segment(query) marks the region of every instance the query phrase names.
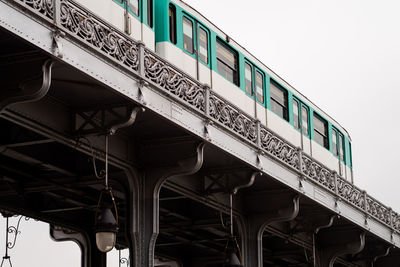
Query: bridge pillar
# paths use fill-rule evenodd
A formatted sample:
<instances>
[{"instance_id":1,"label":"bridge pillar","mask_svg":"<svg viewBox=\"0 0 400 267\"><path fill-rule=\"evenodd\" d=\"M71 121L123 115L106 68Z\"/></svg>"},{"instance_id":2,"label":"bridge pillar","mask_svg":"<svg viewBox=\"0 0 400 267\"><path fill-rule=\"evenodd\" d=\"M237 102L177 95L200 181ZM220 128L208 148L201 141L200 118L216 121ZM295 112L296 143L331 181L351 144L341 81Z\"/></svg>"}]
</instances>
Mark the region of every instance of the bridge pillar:
<instances>
[{"instance_id":1,"label":"bridge pillar","mask_svg":"<svg viewBox=\"0 0 400 267\"><path fill-rule=\"evenodd\" d=\"M195 150L187 151L180 153L178 149L169 149L174 155L175 159L178 153L180 158L176 160L177 166L171 167L155 167L144 171L140 177L139 192L141 217L139 222L139 248L141 249L141 253L136 254L141 258L135 262L137 262L137 267L154 267L155 246L159 230L159 193L164 182L169 178L176 176L190 175L196 173L201 167L203 163L203 155L204 145L202 142ZM169 156L167 153L165 157Z\"/></svg>"},{"instance_id":2,"label":"bridge pillar","mask_svg":"<svg viewBox=\"0 0 400 267\"><path fill-rule=\"evenodd\" d=\"M365 233L353 227L341 226L331 227L334 220L332 220L326 227L318 229L314 235L314 267L333 267L335 260L339 257L348 254L355 254L360 252L364 249L365 243Z\"/></svg>"},{"instance_id":3,"label":"bridge pillar","mask_svg":"<svg viewBox=\"0 0 400 267\"><path fill-rule=\"evenodd\" d=\"M293 220L297 215L299 211L299 196L293 196L293 194L282 193L276 194L269 194L265 192L261 194L253 194L245 198L246 206L246 212L250 212L247 218L245 239L246 247L244 258L245 258L245 266L252 267L263 267L263 233L268 225L274 222L280 222Z\"/></svg>"}]
</instances>

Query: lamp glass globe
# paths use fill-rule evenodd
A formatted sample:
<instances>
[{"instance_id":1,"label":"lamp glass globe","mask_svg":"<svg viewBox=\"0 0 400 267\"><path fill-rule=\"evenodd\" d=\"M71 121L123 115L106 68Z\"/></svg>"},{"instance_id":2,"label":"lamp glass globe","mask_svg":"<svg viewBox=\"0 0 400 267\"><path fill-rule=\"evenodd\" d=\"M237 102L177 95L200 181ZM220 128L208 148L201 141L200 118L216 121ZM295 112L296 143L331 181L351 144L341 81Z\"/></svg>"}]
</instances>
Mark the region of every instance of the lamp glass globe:
<instances>
[{"instance_id":1,"label":"lamp glass globe","mask_svg":"<svg viewBox=\"0 0 400 267\"><path fill-rule=\"evenodd\" d=\"M112 250L115 245L116 239L116 233L112 232L97 232L96 235L96 244L99 250L103 252L108 252Z\"/></svg>"}]
</instances>

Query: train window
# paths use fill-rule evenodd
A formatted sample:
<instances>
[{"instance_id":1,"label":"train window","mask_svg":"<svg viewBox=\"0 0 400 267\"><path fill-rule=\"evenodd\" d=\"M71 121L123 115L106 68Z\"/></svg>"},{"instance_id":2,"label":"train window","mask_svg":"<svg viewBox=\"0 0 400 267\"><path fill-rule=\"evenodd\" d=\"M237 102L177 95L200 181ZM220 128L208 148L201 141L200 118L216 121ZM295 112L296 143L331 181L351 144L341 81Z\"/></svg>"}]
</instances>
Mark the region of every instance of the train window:
<instances>
[{"instance_id":1,"label":"train window","mask_svg":"<svg viewBox=\"0 0 400 267\"><path fill-rule=\"evenodd\" d=\"M272 111L281 117L286 120L288 120L288 112L287 95L287 91L283 89L278 85L273 82L271 82L271 88L270 86L271 96L271 107Z\"/></svg>"},{"instance_id":2,"label":"train window","mask_svg":"<svg viewBox=\"0 0 400 267\"><path fill-rule=\"evenodd\" d=\"M217 65L218 73L220 74L228 80L239 86L238 71L238 57L237 53L236 53L225 46L221 41L217 39L216 47L217 53Z\"/></svg>"},{"instance_id":3,"label":"train window","mask_svg":"<svg viewBox=\"0 0 400 267\"><path fill-rule=\"evenodd\" d=\"M183 45L185 50L190 53L193 54L194 50L193 33L193 22L189 19L187 17L183 17Z\"/></svg>"},{"instance_id":4,"label":"train window","mask_svg":"<svg viewBox=\"0 0 400 267\"><path fill-rule=\"evenodd\" d=\"M315 141L324 147L328 149L329 149L328 134L328 126L327 122L318 116L319 115L314 114L314 135Z\"/></svg>"},{"instance_id":5,"label":"train window","mask_svg":"<svg viewBox=\"0 0 400 267\"><path fill-rule=\"evenodd\" d=\"M152 29L153 27L153 0L147 0L147 20L148 24Z\"/></svg>"},{"instance_id":6,"label":"train window","mask_svg":"<svg viewBox=\"0 0 400 267\"><path fill-rule=\"evenodd\" d=\"M293 100L293 119L294 127L298 129L300 129L300 121L299 117L300 119L299 108L299 104L297 100Z\"/></svg>"},{"instance_id":7,"label":"train window","mask_svg":"<svg viewBox=\"0 0 400 267\"><path fill-rule=\"evenodd\" d=\"M199 27L199 56L200 60L207 64L208 64L208 33L201 27Z\"/></svg>"},{"instance_id":8,"label":"train window","mask_svg":"<svg viewBox=\"0 0 400 267\"><path fill-rule=\"evenodd\" d=\"M309 136L309 118L308 120L309 115L308 108L304 106L302 106L302 131L305 135Z\"/></svg>"},{"instance_id":9,"label":"train window","mask_svg":"<svg viewBox=\"0 0 400 267\"><path fill-rule=\"evenodd\" d=\"M333 128L332 135L332 151L334 155L338 155L337 142L337 131L334 129Z\"/></svg>"},{"instance_id":10,"label":"train window","mask_svg":"<svg viewBox=\"0 0 400 267\"><path fill-rule=\"evenodd\" d=\"M294 99L293 102L293 119L294 127L300 130L304 135L309 136L309 115L308 108L303 103L296 99Z\"/></svg>"},{"instance_id":11,"label":"train window","mask_svg":"<svg viewBox=\"0 0 400 267\"><path fill-rule=\"evenodd\" d=\"M137 16L139 16L139 0L129 0L129 9Z\"/></svg>"},{"instance_id":12,"label":"train window","mask_svg":"<svg viewBox=\"0 0 400 267\"><path fill-rule=\"evenodd\" d=\"M343 135L339 134L338 136L338 140L339 156L340 160L342 160L343 162L344 158L344 148Z\"/></svg>"},{"instance_id":13,"label":"train window","mask_svg":"<svg viewBox=\"0 0 400 267\"><path fill-rule=\"evenodd\" d=\"M176 8L174 5L170 4L169 7L169 30L170 40L173 44L177 44L176 27Z\"/></svg>"},{"instance_id":14,"label":"train window","mask_svg":"<svg viewBox=\"0 0 400 267\"><path fill-rule=\"evenodd\" d=\"M344 159L344 138L342 134L338 131L335 129L333 129L332 134L332 143L333 147L332 148L333 154L337 156L343 161Z\"/></svg>"},{"instance_id":15,"label":"train window","mask_svg":"<svg viewBox=\"0 0 400 267\"><path fill-rule=\"evenodd\" d=\"M256 71L256 96L258 101L262 104L264 104L264 81L263 74L258 71Z\"/></svg>"},{"instance_id":16,"label":"train window","mask_svg":"<svg viewBox=\"0 0 400 267\"><path fill-rule=\"evenodd\" d=\"M253 78L252 70L252 66L246 62L245 65L245 90L247 94L252 95L253 93L253 88L252 83L253 85L252 76Z\"/></svg>"}]
</instances>

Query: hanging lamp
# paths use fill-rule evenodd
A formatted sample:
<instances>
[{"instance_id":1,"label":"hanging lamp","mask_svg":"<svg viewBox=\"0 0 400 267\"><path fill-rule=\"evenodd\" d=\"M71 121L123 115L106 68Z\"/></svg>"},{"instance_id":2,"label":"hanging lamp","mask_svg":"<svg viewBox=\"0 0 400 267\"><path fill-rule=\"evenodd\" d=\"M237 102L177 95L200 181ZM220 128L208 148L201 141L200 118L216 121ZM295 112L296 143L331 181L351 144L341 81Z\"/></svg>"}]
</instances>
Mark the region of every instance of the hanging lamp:
<instances>
[{"instance_id":1,"label":"hanging lamp","mask_svg":"<svg viewBox=\"0 0 400 267\"><path fill-rule=\"evenodd\" d=\"M100 194L96 210L95 217L95 225L94 230L96 239L96 243L97 247L100 251L105 253L111 251L115 246L116 240L116 236L118 232L118 212L114 197L112 191L111 187L108 186L108 134L105 137L105 187ZM109 195L112 201L113 206L115 213L115 217L110 207L111 206L102 205L103 195Z\"/></svg>"}]
</instances>

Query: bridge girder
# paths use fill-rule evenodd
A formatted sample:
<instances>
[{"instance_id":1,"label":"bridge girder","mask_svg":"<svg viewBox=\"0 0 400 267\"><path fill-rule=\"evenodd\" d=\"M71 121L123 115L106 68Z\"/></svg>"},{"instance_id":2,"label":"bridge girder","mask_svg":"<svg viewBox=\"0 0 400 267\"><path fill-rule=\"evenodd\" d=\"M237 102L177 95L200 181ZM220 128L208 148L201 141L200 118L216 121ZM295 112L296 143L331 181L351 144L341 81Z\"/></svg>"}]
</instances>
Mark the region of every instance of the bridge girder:
<instances>
[{"instance_id":1,"label":"bridge girder","mask_svg":"<svg viewBox=\"0 0 400 267\"><path fill-rule=\"evenodd\" d=\"M224 241L228 234L226 222L229 205L227 192L235 185L246 181L252 173L262 170L264 174L252 187L240 191L235 198L235 231L239 236L246 264L250 267L296 264L307 267L312 261L313 233L320 220L319 216L326 217L349 210L347 203L332 202L329 194L314 189L312 182L281 164L277 164L269 157L242 145L230 151L228 146L219 144L223 138L227 138L217 126L210 124L203 125L201 120L193 120L194 112L181 107L178 99L165 97L163 101L155 101L161 94L153 92L150 85L138 82L124 69L108 63L107 58L95 57L83 47L75 46L71 39L59 36L59 42L66 44L62 59L53 57L53 38L48 29L41 31L41 44L32 38L32 44L4 30L5 7L1 12L0 49L0 70L7 75L8 86L21 84L22 80L34 77L33 73L41 73L43 64L50 58L57 62L53 65L51 85L47 94L41 98L31 97L32 103L15 103L2 110L0 122L0 205L1 209L23 214L51 223L54 238L60 240L78 240L81 244L85 267L105 265L105 256L94 251L92 227L97 198L103 184L93 174L93 160L99 169L104 160L103 137L95 134L105 134L111 121L123 122L129 112L115 114L113 107L123 106L128 111L135 107L146 107L146 113L138 113L135 125L117 133L110 139L110 181L115 193L121 218L121 231L118 236L118 246L130 248L131 266L150 266L154 254L175 258L189 266L215 266L224 256ZM371 225L362 225L342 219L339 226L352 226L350 233L341 234L343 243L348 238L359 247L353 250L337 251L333 248L340 243L323 245L325 240L329 240L341 229L333 225L332 233L321 231L317 238L318 256L331 253L328 249L340 254L336 262L341 266L366 266L373 263L377 266L396 266L398 260L397 249L390 250L386 256L385 248L396 243L397 235L383 239L377 237L376 232L367 232L365 239L365 250L377 250L372 259L363 251L354 255L363 246L352 236L352 231L368 231L368 227L379 229L365 213L354 212L356 218L369 221ZM76 135L76 113L93 127ZM197 145L205 140L206 146L201 148L204 162L199 166ZM27 25L20 19L22 25L35 34L36 24ZM8 94L2 94L0 101L9 103ZM181 175L171 177L171 170L181 170ZM288 181L278 179L277 173L283 172ZM234 135L228 142L244 142ZM183 123L194 123L193 129L185 128ZM73 229L69 232L62 231L60 227ZM103 69L105 73L97 73L96 68ZM187 168L197 172L184 173ZM321 256L328 259L332 263L332 256ZM300 180L303 192L297 188ZM95 124L89 120L98 118ZM207 257L195 253L212 255ZM5 0L0 2L4 8ZM249 152L240 154L241 150Z\"/></svg>"}]
</instances>

